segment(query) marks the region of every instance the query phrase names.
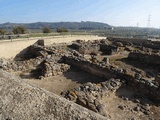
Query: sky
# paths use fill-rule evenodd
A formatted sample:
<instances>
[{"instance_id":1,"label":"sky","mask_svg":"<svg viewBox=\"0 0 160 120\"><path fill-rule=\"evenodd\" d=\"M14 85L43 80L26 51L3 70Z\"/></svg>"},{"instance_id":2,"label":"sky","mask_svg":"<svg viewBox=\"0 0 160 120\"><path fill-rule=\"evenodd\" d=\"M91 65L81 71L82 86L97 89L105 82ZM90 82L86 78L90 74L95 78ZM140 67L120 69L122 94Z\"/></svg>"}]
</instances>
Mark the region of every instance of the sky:
<instances>
[{"instance_id":1,"label":"sky","mask_svg":"<svg viewBox=\"0 0 160 120\"><path fill-rule=\"evenodd\" d=\"M151 27L160 28L160 0L0 0L0 23L12 22L13 23L22 23L45 22L62 22L68 21L72 22L89 21L93 21L106 23L110 25L117 26L132 26L147 27L147 26Z\"/></svg>"}]
</instances>

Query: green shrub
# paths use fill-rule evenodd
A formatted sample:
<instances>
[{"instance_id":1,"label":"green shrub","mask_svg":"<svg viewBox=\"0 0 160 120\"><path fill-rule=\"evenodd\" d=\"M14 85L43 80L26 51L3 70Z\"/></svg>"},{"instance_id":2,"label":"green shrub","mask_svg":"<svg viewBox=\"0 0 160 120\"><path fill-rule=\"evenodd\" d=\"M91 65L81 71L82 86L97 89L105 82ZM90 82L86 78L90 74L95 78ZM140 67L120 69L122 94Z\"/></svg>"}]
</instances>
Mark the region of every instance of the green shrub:
<instances>
[{"instance_id":1,"label":"green shrub","mask_svg":"<svg viewBox=\"0 0 160 120\"><path fill-rule=\"evenodd\" d=\"M47 27L44 27L42 30L43 33L51 33L51 29Z\"/></svg>"},{"instance_id":2,"label":"green shrub","mask_svg":"<svg viewBox=\"0 0 160 120\"><path fill-rule=\"evenodd\" d=\"M8 32L6 30L0 29L0 35L4 35Z\"/></svg>"},{"instance_id":3,"label":"green shrub","mask_svg":"<svg viewBox=\"0 0 160 120\"><path fill-rule=\"evenodd\" d=\"M18 26L18 27L13 28L12 32L15 34L24 34L28 31L27 30L26 28L22 26Z\"/></svg>"},{"instance_id":4,"label":"green shrub","mask_svg":"<svg viewBox=\"0 0 160 120\"><path fill-rule=\"evenodd\" d=\"M57 30L56 30L58 33L67 32L69 31L65 28L57 28Z\"/></svg>"}]
</instances>

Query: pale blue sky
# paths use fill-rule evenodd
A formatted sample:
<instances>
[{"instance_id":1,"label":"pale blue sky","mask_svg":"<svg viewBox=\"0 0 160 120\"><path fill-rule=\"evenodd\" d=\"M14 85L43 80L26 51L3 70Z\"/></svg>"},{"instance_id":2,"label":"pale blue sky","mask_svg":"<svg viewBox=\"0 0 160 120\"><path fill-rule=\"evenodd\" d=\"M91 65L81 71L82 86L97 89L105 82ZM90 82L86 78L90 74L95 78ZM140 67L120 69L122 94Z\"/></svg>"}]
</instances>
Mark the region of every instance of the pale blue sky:
<instances>
[{"instance_id":1,"label":"pale blue sky","mask_svg":"<svg viewBox=\"0 0 160 120\"><path fill-rule=\"evenodd\" d=\"M120 26L136 26L138 22L140 27L147 27L148 16L151 15L151 19L150 26L159 28L160 26L160 0L0 0L0 23L10 22L19 23L24 22L22 23L39 22L50 22L71 21L94 21L107 23L111 25Z\"/></svg>"}]
</instances>

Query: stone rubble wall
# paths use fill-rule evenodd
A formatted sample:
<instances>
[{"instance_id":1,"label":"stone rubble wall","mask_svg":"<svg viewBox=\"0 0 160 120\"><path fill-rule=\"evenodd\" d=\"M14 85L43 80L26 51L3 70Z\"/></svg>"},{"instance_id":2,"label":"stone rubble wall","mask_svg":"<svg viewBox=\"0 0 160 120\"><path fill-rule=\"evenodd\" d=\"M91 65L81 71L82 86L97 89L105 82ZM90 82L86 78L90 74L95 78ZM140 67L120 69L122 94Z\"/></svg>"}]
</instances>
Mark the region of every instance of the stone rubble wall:
<instances>
[{"instance_id":1,"label":"stone rubble wall","mask_svg":"<svg viewBox=\"0 0 160 120\"><path fill-rule=\"evenodd\" d=\"M108 79L111 78L116 77L116 74L115 76L114 71L110 70L111 69L106 67L108 66L100 67L98 63L97 64L95 63L96 64L89 62L91 61L84 60L86 59L70 56L66 57L65 55L63 58L65 62L66 63L70 65L75 66L80 69L82 70L90 73L97 76Z\"/></svg>"},{"instance_id":2,"label":"stone rubble wall","mask_svg":"<svg viewBox=\"0 0 160 120\"><path fill-rule=\"evenodd\" d=\"M52 93L40 88L34 86L29 84L18 78L8 73L1 70L0 71L0 119L3 120L33 120L37 119L42 120L82 120L80 119L87 120L108 120L108 118L100 115L85 108L67 100Z\"/></svg>"},{"instance_id":3,"label":"stone rubble wall","mask_svg":"<svg viewBox=\"0 0 160 120\"><path fill-rule=\"evenodd\" d=\"M118 47L111 45L100 44L100 51L101 51L105 54L111 55L114 54L118 53Z\"/></svg>"},{"instance_id":4,"label":"stone rubble wall","mask_svg":"<svg viewBox=\"0 0 160 120\"><path fill-rule=\"evenodd\" d=\"M117 53L118 49L119 48L114 45L111 45L111 42L107 40L109 39L101 39L103 40L88 41L86 42L82 40L78 40L72 43L72 45L70 45L71 48L76 50L81 54L97 54L101 52L105 53L106 54L113 54Z\"/></svg>"},{"instance_id":5,"label":"stone rubble wall","mask_svg":"<svg viewBox=\"0 0 160 120\"><path fill-rule=\"evenodd\" d=\"M155 65L160 65L160 52L158 53L147 52L137 51L133 51L129 53L128 58L132 60L136 60L144 63Z\"/></svg>"},{"instance_id":6,"label":"stone rubble wall","mask_svg":"<svg viewBox=\"0 0 160 120\"><path fill-rule=\"evenodd\" d=\"M23 72L30 72L31 70L35 70L39 69L41 72L39 78L40 76L47 77L54 76L63 74L63 72L66 72L70 67L69 65L62 63L57 62L60 61L62 56L65 54L66 55L70 52L65 53L65 50L63 53L63 49L59 48L58 49L53 46L47 47L41 46L36 44L31 46L28 49L28 51L25 56L30 56L28 60L18 61L9 60L1 59L0 61L0 65L2 69L7 71L14 72L18 72L16 71ZM33 57L35 58L32 58Z\"/></svg>"},{"instance_id":7,"label":"stone rubble wall","mask_svg":"<svg viewBox=\"0 0 160 120\"><path fill-rule=\"evenodd\" d=\"M97 41L94 41L90 42L92 41L87 41L87 42L80 40L76 40L78 41L73 42L71 46L70 44L70 47L76 50L81 54L86 54L99 53L97 52L101 49L100 48L99 44L95 43Z\"/></svg>"},{"instance_id":8,"label":"stone rubble wall","mask_svg":"<svg viewBox=\"0 0 160 120\"><path fill-rule=\"evenodd\" d=\"M149 41L145 42L141 45L147 48L156 49L156 50L160 50L160 42L158 41Z\"/></svg>"},{"instance_id":9,"label":"stone rubble wall","mask_svg":"<svg viewBox=\"0 0 160 120\"><path fill-rule=\"evenodd\" d=\"M105 106L101 101L102 98L106 96L109 91L116 91L122 84L122 82L118 79L110 79L110 80L96 84L89 82L82 85L78 88L73 88L75 89L67 91L64 93L62 93L62 96L66 97L65 98L77 103L78 104L98 113L104 116L108 116L106 109L105 111Z\"/></svg>"},{"instance_id":10,"label":"stone rubble wall","mask_svg":"<svg viewBox=\"0 0 160 120\"><path fill-rule=\"evenodd\" d=\"M91 62L84 59L84 58L69 56L65 56L64 59L65 63L70 64L68 65L72 65L76 67L77 67L82 70L90 73L91 74L96 75L100 77L102 77L106 79L115 78L124 80L126 84L130 85L128 86L133 86L137 89L143 93L141 94L147 95L147 96L156 98L160 99L160 90L158 86L156 85L155 81L153 81L142 78L140 74L136 73L133 71L129 71L126 69L117 68L110 65L105 65L97 63L91 63ZM100 82L102 82L101 80Z\"/></svg>"},{"instance_id":11,"label":"stone rubble wall","mask_svg":"<svg viewBox=\"0 0 160 120\"><path fill-rule=\"evenodd\" d=\"M103 62L98 62L96 63L95 61L95 63L85 59L86 58L81 57L69 56L64 56L63 59L64 59L64 63L74 66L86 72L90 72L89 73L106 79L115 78L119 78L119 77L123 79L134 79L134 74L136 73L132 72L134 73L127 73L129 72L123 69L119 68L109 65L102 61Z\"/></svg>"},{"instance_id":12,"label":"stone rubble wall","mask_svg":"<svg viewBox=\"0 0 160 120\"><path fill-rule=\"evenodd\" d=\"M127 45L127 43L136 45L141 46L144 42L149 41L147 39L143 39L133 38L120 38L108 37L108 41L109 40L112 42L120 42L125 45L126 43Z\"/></svg>"},{"instance_id":13,"label":"stone rubble wall","mask_svg":"<svg viewBox=\"0 0 160 120\"><path fill-rule=\"evenodd\" d=\"M108 37L108 41L109 40L112 42L121 42L123 44L130 43L137 46L142 46L148 48L159 50L160 50L160 41L153 41L146 39L132 38L118 38Z\"/></svg>"},{"instance_id":14,"label":"stone rubble wall","mask_svg":"<svg viewBox=\"0 0 160 120\"><path fill-rule=\"evenodd\" d=\"M34 69L45 59L41 57L37 57L32 59L21 61L15 61L11 60L1 59L0 66L3 70L10 71L24 71L22 72L29 70L30 69Z\"/></svg>"},{"instance_id":15,"label":"stone rubble wall","mask_svg":"<svg viewBox=\"0 0 160 120\"><path fill-rule=\"evenodd\" d=\"M60 65L60 63L50 62L44 61L42 67L42 76L47 77L49 77L63 74L63 72L65 72L70 69L70 66L66 64L61 63Z\"/></svg>"}]
</instances>

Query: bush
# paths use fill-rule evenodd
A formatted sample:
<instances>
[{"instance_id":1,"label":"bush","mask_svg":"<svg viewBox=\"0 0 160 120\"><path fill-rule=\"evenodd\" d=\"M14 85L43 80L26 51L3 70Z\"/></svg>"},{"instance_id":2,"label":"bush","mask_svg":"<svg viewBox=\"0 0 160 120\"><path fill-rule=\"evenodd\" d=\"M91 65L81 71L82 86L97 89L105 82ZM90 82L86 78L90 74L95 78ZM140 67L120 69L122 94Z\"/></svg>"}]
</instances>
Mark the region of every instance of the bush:
<instances>
[{"instance_id":1,"label":"bush","mask_svg":"<svg viewBox=\"0 0 160 120\"><path fill-rule=\"evenodd\" d=\"M42 30L43 33L51 33L51 29L47 27L44 27Z\"/></svg>"},{"instance_id":2,"label":"bush","mask_svg":"<svg viewBox=\"0 0 160 120\"><path fill-rule=\"evenodd\" d=\"M60 33L64 32L68 32L69 31L65 28L57 28L57 32Z\"/></svg>"},{"instance_id":3,"label":"bush","mask_svg":"<svg viewBox=\"0 0 160 120\"><path fill-rule=\"evenodd\" d=\"M0 29L0 35L4 35L8 32L6 30Z\"/></svg>"},{"instance_id":4,"label":"bush","mask_svg":"<svg viewBox=\"0 0 160 120\"><path fill-rule=\"evenodd\" d=\"M22 26L18 26L18 27L13 28L12 32L15 34L24 34L28 31L27 30L26 28Z\"/></svg>"}]
</instances>

